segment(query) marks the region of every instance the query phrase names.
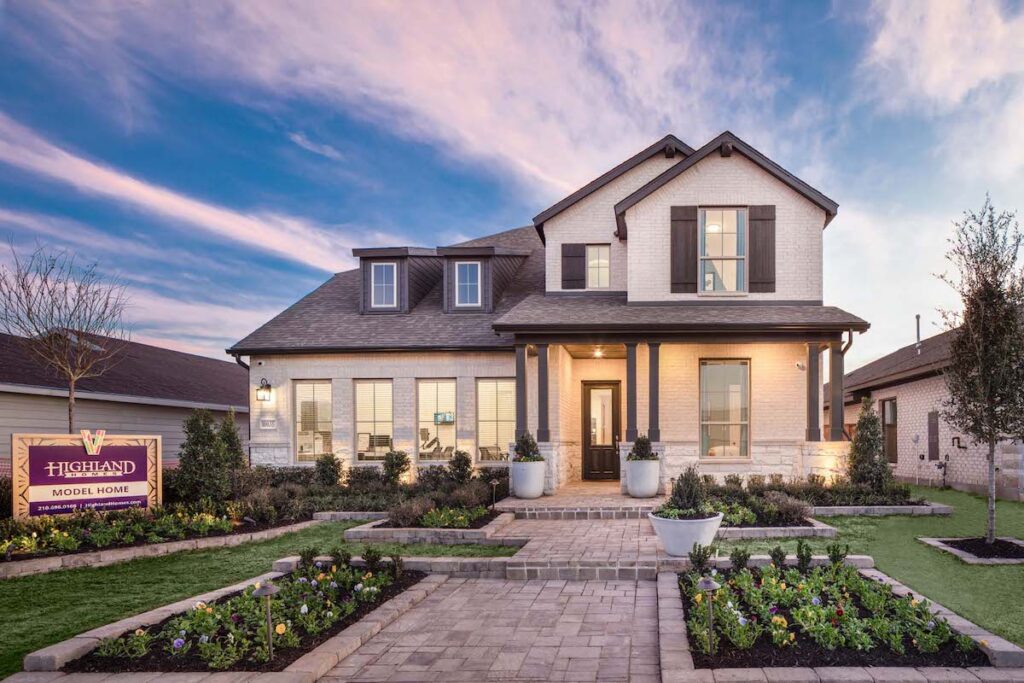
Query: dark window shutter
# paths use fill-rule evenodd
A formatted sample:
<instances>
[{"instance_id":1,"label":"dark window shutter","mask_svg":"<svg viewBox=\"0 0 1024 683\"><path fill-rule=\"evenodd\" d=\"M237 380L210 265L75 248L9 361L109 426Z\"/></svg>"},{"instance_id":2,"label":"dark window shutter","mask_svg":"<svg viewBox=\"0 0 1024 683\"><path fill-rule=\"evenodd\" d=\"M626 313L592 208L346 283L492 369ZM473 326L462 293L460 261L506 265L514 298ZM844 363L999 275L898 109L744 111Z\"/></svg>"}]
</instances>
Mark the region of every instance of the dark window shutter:
<instances>
[{"instance_id":1,"label":"dark window shutter","mask_svg":"<svg viewBox=\"0 0 1024 683\"><path fill-rule=\"evenodd\" d=\"M775 205L765 205L763 206L752 206L748 207L749 237L748 264L749 282L749 292L754 293L775 292L776 233L775 224Z\"/></svg>"},{"instance_id":2,"label":"dark window shutter","mask_svg":"<svg viewBox=\"0 0 1024 683\"><path fill-rule=\"evenodd\" d=\"M928 458L931 462L939 460L939 413L936 411L930 411L927 416L928 434Z\"/></svg>"},{"instance_id":3,"label":"dark window shutter","mask_svg":"<svg viewBox=\"0 0 1024 683\"><path fill-rule=\"evenodd\" d=\"M698 207L694 206L671 206L670 224L671 293L696 293L698 281Z\"/></svg>"},{"instance_id":4,"label":"dark window shutter","mask_svg":"<svg viewBox=\"0 0 1024 683\"><path fill-rule=\"evenodd\" d=\"M562 244L562 289L568 290L577 289L586 289L586 244Z\"/></svg>"}]
</instances>

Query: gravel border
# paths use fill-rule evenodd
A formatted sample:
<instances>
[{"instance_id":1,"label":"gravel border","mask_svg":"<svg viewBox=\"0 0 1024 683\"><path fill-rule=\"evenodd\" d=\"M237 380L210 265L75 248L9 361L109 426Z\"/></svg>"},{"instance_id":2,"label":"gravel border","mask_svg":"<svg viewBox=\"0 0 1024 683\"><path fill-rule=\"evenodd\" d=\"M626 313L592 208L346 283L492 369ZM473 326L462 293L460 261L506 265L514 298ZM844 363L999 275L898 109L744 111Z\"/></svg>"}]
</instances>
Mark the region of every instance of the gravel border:
<instances>
[{"instance_id":1,"label":"gravel border","mask_svg":"<svg viewBox=\"0 0 1024 683\"><path fill-rule=\"evenodd\" d=\"M918 537L918 541L958 557L963 562L974 565L1017 565L1024 564L1024 558L984 558L948 545L946 541L961 540L962 537L934 538ZM1024 540L1011 537L997 537L1000 539L1024 547Z\"/></svg>"}]
</instances>

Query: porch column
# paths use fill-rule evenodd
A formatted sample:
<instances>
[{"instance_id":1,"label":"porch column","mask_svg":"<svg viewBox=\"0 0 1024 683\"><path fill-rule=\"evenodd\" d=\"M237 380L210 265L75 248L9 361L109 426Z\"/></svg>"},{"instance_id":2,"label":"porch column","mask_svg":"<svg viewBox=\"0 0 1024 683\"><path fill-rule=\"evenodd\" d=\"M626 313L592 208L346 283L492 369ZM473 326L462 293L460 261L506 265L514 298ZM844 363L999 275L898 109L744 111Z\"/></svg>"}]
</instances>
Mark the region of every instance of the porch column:
<instances>
[{"instance_id":1,"label":"porch column","mask_svg":"<svg viewBox=\"0 0 1024 683\"><path fill-rule=\"evenodd\" d=\"M843 430L844 422L844 388L843 384L844 366L844 360L841 341L834 341L829 343L830 353L830 392L831 396L829 441L841 441L845 439Z\"/></svg>"},{"instance_id":2,"label":"porch column","mask_svg":"<svg viewBox=\"0 0 1024 683\"><path fill-rule=\"evenodd\" d=\"M548 370L549 356L549 344L536 344L538 356L538 417L537 442L550 442L549 417L549 374Z\"/></svg>"},{"instance_id":3,"label":"porch column","mask_svg":"<svg viewBox=\"0 0 1024 683\"><path fill-rule=\"evenodd\" d=\"M516 360L515 364L516 370L516 408L515 435L517 439L527 431L527 350L526 344L519 344L515 346Z\"/></svg>"},{"instance_id":4,"label":"porch column","mask_svg":"<svg viewBox=\"0 0 1024 683\"><path fill-rule=\"evenodd\" d=\"M816 342L807 344L808 351L806 368L807 416L807 421L805 441L816 442L821 441L819 394L820 390L820 346Z\"/></svg>"},{"instance_id":5,"label":"porch column","mask_svg":"<svg viewBox=\"0 0 1024 683\"><path fill-rule=\"evenodd\" d=\"M649 362L649 424L648 437L653 442L660 442L659 403L659 380L660 376L659 367L660 343L648 342Z\"/></svg>"},{"instance_id":6,"label":"porch column","mask_svg":"<svg viewBox=\"0 0 1024 683\"><path fill-rule=\"evenodd\" d=\"M637 342L625 342L626 352L626 425L625 438L627 442L633 442L637 437L637 404L636 371L637 361L636 356Z\"/></svg>"}]
</instances>

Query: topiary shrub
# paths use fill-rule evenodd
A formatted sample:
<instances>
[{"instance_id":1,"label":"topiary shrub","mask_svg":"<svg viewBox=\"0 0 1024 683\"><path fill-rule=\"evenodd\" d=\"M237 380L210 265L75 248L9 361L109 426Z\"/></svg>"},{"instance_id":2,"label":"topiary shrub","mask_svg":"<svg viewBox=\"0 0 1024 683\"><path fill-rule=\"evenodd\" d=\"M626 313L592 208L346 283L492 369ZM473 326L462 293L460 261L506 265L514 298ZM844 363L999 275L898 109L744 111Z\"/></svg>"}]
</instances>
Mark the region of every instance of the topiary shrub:
<instances>
[{"instance_id":1,"label":"topiary shrub","mask_svg":"<svg viewBox=\"0 0 1024 683\"><path fill-rule=\"evenodd\" d=\"M401 483L402 476L410 470L410 459L406 452L402 451L389 451L385 456L383 462L383 476L384 480L389 486L396 487Z\"/></svg>"},{"instance_id":2,"label":"topiary shrub","mask_svg":"<svg viewBox=\"0 0 1024 683\"><path fill-rule=\"evenodd\" d=\"M883 439L881 421L873 406L873 402L869 397L865 397L862 402L861 411L858 418L857 427L850 449L848 460L848 476L852 484L866 486L878 493L885 491L893 482L892 472L883 452Z\"/></svg>"},{"instance_id":3,"label":"topiary shrub","mask_svg":"<svg viewBox=\"0 0 1024 683\"><path fill-rule=\"evenodd\" d=\"M221 419L218 430L218 436L224 447L227 464L230 468L235 469L248 467L248 461L237 426L234 409L232 407Z\"/></svg>"},{"instance_id":4,"label":"topiary shrub","mask_svg":"<svg viewBox=\"0 0 1024 683\"><path fill-rule=\"evenodd\" d=\"M217 502L223 502L229 499L231 492L231 483L229 474L232 468L228 453L215 428L215 423L212 413L206 410L194 410L184 422L185 439L182 444L179 456L179 464L175 483L176 495L183 501L196 501L204 497Z\"/></svg>"},{"instance_id":5,"label":"topiary shrub","mask_svg":"<svg viewBox=\"0 0 1024 683\"><path fill-rule=\"evenodd\" d=\"M468 483L471 479L473 475L473 465L471 456L466 451L456 450L448 463L447 469L449 477L455 484L462 485Z\"/></svg>"},{"instance_id":6,"label":"topiary shrub","mask_svg":"<svg viewBox=\"0 0 1024 683\"><path fill-rule=\"evenodd\" d=\"M544 459L534 438L531 433L527 431L517 437L514 448L514 456L513 460L516 462L539 462L544 460Z\"/></svg>"},{"instance_id":7,"label":"topiary shrub","mask_svg":"<svg viewBox=\"0 0 1024 683\"><path fill-rule=\"evenodd\" d=\"M334 453L325 453L318 458L316 462L313 479L317 484L330 487L337 486L341 480L343 469L341 461L335 457Z\"/></svg>"},{"instance_id":8,"label":"topiary shrub","mask_svg":"<svg viewBox=\"0 0 1024 683\"><path fill-rule=\"evenodd\" d=\"M627 456L627 461L637 461L658 460L659 456L653 451L651 442L648 436L644 435L640 435L635 440L632 448Z\"/></svg>"},{"instance_id":9,"label":"topiary shrub","mask_svg":"<svg viewBox=\"0 0 1024 683\"><path fill-rule=\"evenodd\" d=\"M691 466L686 469L682 475L675 480L668 503L671 507L681 510L700 510L707 501L706 486L695 467Z\"/></svg>"}]
</instances>

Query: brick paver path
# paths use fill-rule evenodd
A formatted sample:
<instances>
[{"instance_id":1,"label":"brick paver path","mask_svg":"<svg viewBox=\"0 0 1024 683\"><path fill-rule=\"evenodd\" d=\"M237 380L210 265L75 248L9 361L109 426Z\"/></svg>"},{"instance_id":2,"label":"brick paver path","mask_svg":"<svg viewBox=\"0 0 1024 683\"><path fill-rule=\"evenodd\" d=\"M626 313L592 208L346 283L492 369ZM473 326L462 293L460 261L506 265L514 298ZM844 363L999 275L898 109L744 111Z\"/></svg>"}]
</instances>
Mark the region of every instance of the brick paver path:
<instances>
[{"instance_id":1,"label":"brick paver path","mask_svg":"<svg viewBox=\"0 0 1024 683\"><path fill-rule=\"evenodd\" d=\"M515 520L496 534L495 538L506 537L531 539L514 557L518 560L564 560L613 562L623 560L635 560L645 557L654 560L659 554L659 545L650 520L638 519L577 520Z\"/></svg>"},{"instance_id":2,"label":"brick paver path","mask_svg":"<svg viewBox=\"0 0 1024 683\"><path fill-rule=\"evenodd\" d=\"M541 497L536 499L521 499L509 496L496 505L501 510L513 511L532 508L610 508L622 506L656 508L668 497L662 496L646 499L635 499L621 493L619 480L606 482L572 482L560 488L554 495Z\"/></svg>"},{"instance_id":3,"label":"brick paver path","mask_svg":"<svg viewBox=\"0 0 1024 683\"><path fill-rule=\"evenodd\" d=\"M610 681L659 682L656 583L647 581L513 581L486 579L450 579L441 588L366 643L322 679L323 683L346 681Z\"/></svg>"}]
</instances>

